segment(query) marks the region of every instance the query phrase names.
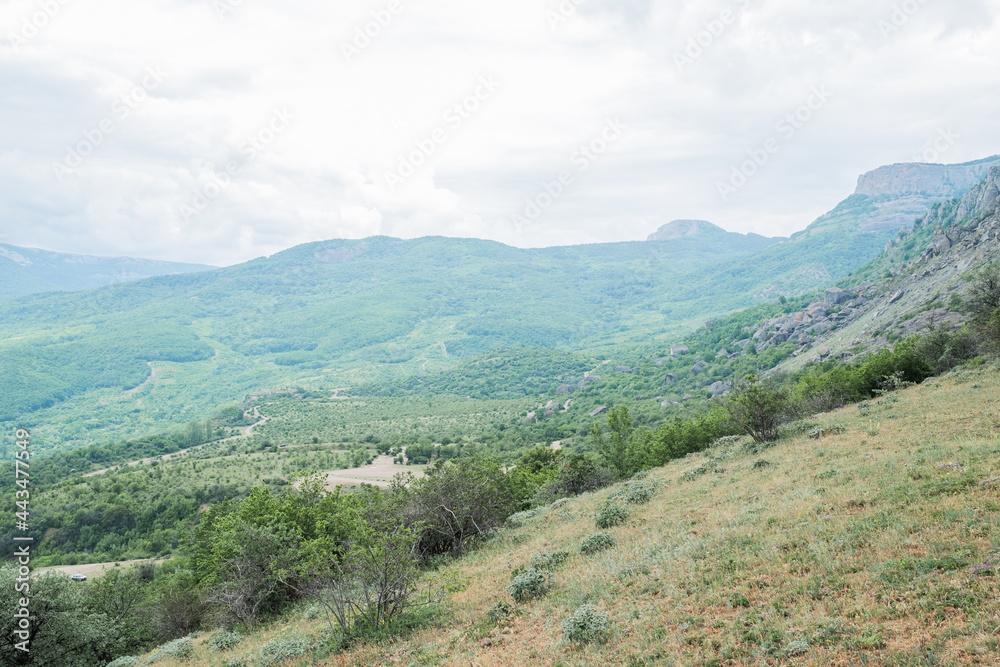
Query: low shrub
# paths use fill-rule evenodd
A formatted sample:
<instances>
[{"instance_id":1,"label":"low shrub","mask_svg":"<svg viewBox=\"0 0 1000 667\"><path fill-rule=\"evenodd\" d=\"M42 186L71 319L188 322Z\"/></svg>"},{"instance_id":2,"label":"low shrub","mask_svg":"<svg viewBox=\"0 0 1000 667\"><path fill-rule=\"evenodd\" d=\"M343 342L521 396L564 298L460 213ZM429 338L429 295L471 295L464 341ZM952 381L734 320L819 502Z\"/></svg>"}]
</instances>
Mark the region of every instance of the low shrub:
<instances>
[{"instance_id":1,"label":"low shrub","mask_svg":"<svg viewBox=\"0 0 1000 667\"><path fill-rule=\"evenodd\" d=\"M303 656L311 650L312 646L308 639L302 635L291 635L281 638L273 639L261 647L259 652L260 658L256 665L260 667L271 667L287 660Z\"/></svg>"},{"instance_id":2,"label":"low shrub","mask_svg":"<svg viewBox=\"0 0 1000 667\"><path fill-rule=\"evenodd\" d=\"M517 602L522 602L545 595L551 589L552 576L551 572L532 567L528 567L514 576L511 583L506 589L507 593Z\"/></svg>"},{"instance_id":3,"label":"low shrub","mask_svg":"<svg viewBox=\"0 0 1000 667\"><path fill-rule=\"evenodd\" d=\"M496 604L489 610L488 615L490 619L493 623L499 623L511 616L513 612L513 608L505 602L501 601Z\"/></svg>"},{"instance_id":4,"label":"low shrub","mask_svg":"<svg viewBox=\"0 0 1000 667\"><path fill-rule=\"evenodd\" d=\"M139 658L132 656L125 656L116 659L107 665L106 667L134 667L139 664Z\"/></svg>"},{"instance_id":5,"label":"low shrub","mask_svg":"<svg viewBox=\"0 0 1000 667\"><path fill-rule=\"evenodd\" d=\"M252 667L251 663L248 658L240 657L233 657L228 660L224 663L224 667Z\"/></svg>"},{"instance_id":6,"label":"low shrub","mask_svg":"<svg viewBox=\"0 0 1000 667\"><path fill-rule=\"evenodd\" d=\"M653 484L639 481L626 484L622 496L626 503L635 505L644 504L650 501L654 494L656 489Z\"/></svg>"},{"instance_id":7,"label":"low shrub","mask_svg":"<svg viewBox=\"0 0 1000 667\"><path fill-rule=\"evenodd\" d=\"M155 649L151 654L144 658L141 664L146 665L153 664L161 660L172 658L187 658L192 656L194 652L190 637L184 637L167 643Z\"/></svg>"},{"instance_id":8,"label":"low shrub","mask_svg":"<svg viewBox=\"0 0 1000 667\"><path fill-rule=\"evenodd\" d=\"M684 482L693 481L709 472L709 467L702 466L684 473L679 479L680 482Z\"/></svg>"},{"instance_id":9,"label":"low shrub","mask_svg":"<svg viewBox=\"0 0 1000 667\"><path fill-rule=\"evenodd\" d=\"M563 634L567 641L581 644L592 643L602 643L608 638L610 625L607 615L597 610L594 605L586 604L578 608L571 617L564 620L561 625Z\"/></svg>"},{"instance_id":10,"label":"low shrub","mask_svg":"<svg viewBox=\"0 0 1000 667\"><path fill-rule=\"evenodd\" d=\"M595 523L597 528L604 529L620 525L626 522L629 517L629 511L623 506L613 500L608 500L601 504L597 511L595 518Z\"/></svg>"},{"instance_id":11,"label":"low shrub","mask_svg":"<svg viewBox=\"0 0 1000 667\"><path fill-rule=\"evenodd\" d=\"M229 650L242 642L243 637L237 633L221 630L212 635L208 640L208 645L212 648L221 651Z\"/></svg>"},{"instance_id":12,"label":"low shrub","mask_svg":"<svg viewBox=\"0 0 1000 667\"><path fill-rule=\"evenodd\" d=\"M507 523L514 528L519 528L524 526L532 519L536 517L540 514L540 509L535 509L519 512L510 516L507 520Z\"/></svg>"},{"instance_id":13,"label":"low shrub","mask_svg":"<svg viewBox=\"0 0 1000 667\"><path fill-rule=\"evenodd\" d=\"M530 562L531 566L535 568L548 570L556 568L565 563L569 556L569 553L565 551L558 551L554 552L543 552L532 556Z\"/></svg>"},{"instance_id":14,"label":"low shrub","mask_svg":"<svg viewBox=\"0 0 1000 667\"><path fill-rule=\"evenodd\" d=\"M588 536L582 541L580 549L582 554L592 554L616 546L616 541L614 537L607 533L596 533Z\"/></svg>"}]
</instances>

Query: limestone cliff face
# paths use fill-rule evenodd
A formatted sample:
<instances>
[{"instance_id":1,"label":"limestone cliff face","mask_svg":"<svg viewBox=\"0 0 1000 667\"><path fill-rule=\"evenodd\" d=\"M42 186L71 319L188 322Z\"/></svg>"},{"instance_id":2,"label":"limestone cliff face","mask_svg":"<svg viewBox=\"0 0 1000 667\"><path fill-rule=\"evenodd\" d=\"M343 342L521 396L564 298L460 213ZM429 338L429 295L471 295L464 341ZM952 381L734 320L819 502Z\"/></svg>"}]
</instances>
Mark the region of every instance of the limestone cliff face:
<instances>
[{"instance_id":1,"label":"limestone cliff face","mask_svg":"<svg viewBox=\"0 0 1000 667\"><path fill-rule=\"evenodd\" d=\"M863 175L859 178L856 194L869 196L914 194L942 198L950 198L969 190L978 184L987 174L991 166L1000 164L1000 155L988 159L967 163L951 165L914 163L884 166Z\"/></svg>"}]
</instances>

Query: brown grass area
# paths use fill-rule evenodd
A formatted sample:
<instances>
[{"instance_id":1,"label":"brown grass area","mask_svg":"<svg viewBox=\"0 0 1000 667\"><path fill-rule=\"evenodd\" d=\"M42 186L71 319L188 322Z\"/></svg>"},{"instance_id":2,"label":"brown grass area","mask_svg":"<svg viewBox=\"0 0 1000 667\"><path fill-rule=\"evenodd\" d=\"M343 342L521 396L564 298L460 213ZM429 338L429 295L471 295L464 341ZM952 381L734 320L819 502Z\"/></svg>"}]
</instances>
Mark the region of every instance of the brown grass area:
<instances>
[{"instance_id":1,"label":"brown grass area","mask_svg":"<svg viewBox=\"0 0 1000 667\"><path fill-rule=\"evenodd\" d=\"M844 426L845 432L811 440L808 428L755 455L739 444L717 447L651 472L647 480L659 486L650 503L633 507L627 524L609 530L618 542L614 548L589 556L579 553L580 540L594 532L594 511L615 489L607 489L546 510L519 529L509 529L433 576L457 587L431 624L395 639L355 645L345 654L291 661L289 665L595 666L688 665L1000 665L1000 578L970 575L970 568L1000 554L1000 486L979 483L1000 476L1000 377L995 368L959 373L872 403L866 414L854 406L808 420L814 424ZM568 550L570 559L554 571L555 585L547 596L514 606L504 591L514 569L526 565L534 553ZM612 632L604 644L577 645L564 640L560 623L584 603L595 604L610 620ZM515 607L514 617L495 625L487 611L502 600ZM254 638L258 644L281 632L274 629ZM224 664L200 659L185 664Z\"/></svg>"}]
</instances>

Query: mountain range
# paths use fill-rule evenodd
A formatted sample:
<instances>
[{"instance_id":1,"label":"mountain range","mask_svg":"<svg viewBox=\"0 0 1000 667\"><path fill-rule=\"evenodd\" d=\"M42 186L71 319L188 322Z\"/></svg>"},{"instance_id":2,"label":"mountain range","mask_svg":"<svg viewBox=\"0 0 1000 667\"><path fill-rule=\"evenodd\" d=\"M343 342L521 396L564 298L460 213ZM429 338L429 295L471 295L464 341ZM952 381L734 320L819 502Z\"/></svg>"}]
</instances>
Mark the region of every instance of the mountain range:
<instances>
[{"instance_id":1,"label":"mountain range","mask_svg":"<svg viewBox=\"0 0 1000 667\"><path fill-rule=\"evenodd\" d=\"M54 450L134 435L203 417L215 409L261 389L300 386L324 391L374 382L392 382L438 372L501 347L553 352L564 357L599 354L638 342L665 345L711 318L781 296L793 296L820 289L845 278L879 254L937 202L966 194L1000 157L959 165L892 165L861 176L857 191L831 212L787 240L735 234L703 221L674 221L643 241L523 250L490 241L434 237L406 240L384 237L305 244L268 257L221 269L134 260L80 258L2 246L2 261L23 271L0 283L8 296L0 300L0 382L13 389L0 396L0 423L33 426ZM69 292L24 294L83 286L89 281L114 282L102 287ZM136 276L145 271L165 274L129 282L115 282L111 275ZM552 377L551 385L521 387L521 393L553 392L559 382Z\"/></svg>"},{"instance_id":2,"label":"mountain range","mask_svg":"<svg viewBox=\"0 0 1000 667\"><path fill-rule=\"evenodd\" d=\"M32 248L24 248L0 243L0 296L14 296L40 292L84 290L156 276L210 270L216 268L211 266L121 257L102 257L60 253Z\"/></svg>"}]
</instances>

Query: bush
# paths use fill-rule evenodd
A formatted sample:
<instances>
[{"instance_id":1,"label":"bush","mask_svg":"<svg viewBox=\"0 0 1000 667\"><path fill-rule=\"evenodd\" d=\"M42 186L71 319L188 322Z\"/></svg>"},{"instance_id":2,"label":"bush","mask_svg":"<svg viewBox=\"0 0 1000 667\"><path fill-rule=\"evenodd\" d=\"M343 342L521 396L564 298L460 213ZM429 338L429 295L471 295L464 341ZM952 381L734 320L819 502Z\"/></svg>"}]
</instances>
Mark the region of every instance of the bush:
<instances>
[{"instance_id":1,"label":"bush","mask_svg":"<svg viewBox=\"0 0 1000 667\"><path fill-rule=\"evenodd\" d=\"M655 493L655 485L645 482L638 481L627 483L621 495L627 504L639 505L649 502Z\"/></svg>"},{"instance_id":2,"label":"bush","mask_svg":"<svg viewBox=\"0 0 1000 667\"><path fill-rule=\"evenodd\" d=\"M242 642L243 638L238 633L221 630L213 634L209 639L207 643L212 648L221 651L229 650Z\"/></svg>"},{"instance_id":3,"label":"bush","mask_svg":"<svg viewBox=\"0 0 1000 667\"><path fill-rule=\"evenodd\" d=\"M584 554L592 554L616 546L616 541L614 537L606 533L596 533L585 537L581 544L580 551Z\"/></svg>"},{"instance_id":4,"label":"bush","mask_svg":"<svg viewBox=\"0 0 1000 667\"><path fill-rule=\"evenodd\" d=\"M188 658L193 656L194 652L190 637L185 637L167 643L156 649L148 656L143 660L141 664L146 665L153 664L161 660L172 658Z\"/></svg>"},{"instance_id":5,"label":"bush","mask_svg":"<svg viewBox=\"0 0 1000 667\"><path fill-rule=\"evenodd\" d=\"M257 664L261 667L271 667L287 660L303 656L311 650L311 644L307 638L301 635L292 635L272 640L261 647L259 652L260 658Z\"/></svg>"},{"instance_id":6,"label":"bush","mask_svg":"<svg viewBox=\"0 0 1000 667\"><path fill-rule=\"evenodd\" d=\"M134 667L139 665L139 658L132 656L125 656L117 659L108 664L106 667Z\"/></svg>"},{"instance_id":7,"label":"bush","mask_svg":"<svg viewBox=\"0 0 1000 667\"><path fill-rule=\"evenodd\" d=\"M540 514L540 510L536 508L531 510L522 511L512 515L507 519L507 523L514 528L519 528L524 526L532 519L536 517Z\"/></svg>"},{"instance_id":8,"label":"bush","mask_svg":"<svg viewBox=\"0 0 1000 667\"><path fill-rule=\"evenodd\" d=\"M490 619L493 623L499 623L511 616L513 612L513 607L502 601L496 604L489 610L488 615Z\"/></svg>"},{"instance_id":9,"label":"bush","mask_svg":"<svg viewBox=\"0 0 1000 667\"><path fill-rule=\"evenodd\" d=\"M729 397L722 402L733 426L747 433L758 443L775 441L780 436L780 426L794 417L794 407L787 388L774 381L766 381L754 376L749 376L737 385Z\"/></svg>"},{"instance_id":10,"label":"bush","mask_svg":"<svg viewBox=\"0 0 1000 667\"><path fill-rule=\"evenodd\" d=\"M595 516L595 523L597 528L604 529L620 525L626 522L630 515L628 510L623 506L613 500L608 500L601 504Z\"/></svg>"},{"instance_id":11,"label":"bush","mask_svg":"<svg viewBox=\"0 0 1000 667\"><path fill-rule=\"evenodd\" d=\"M228 660L224 663L224 667L252 667L250 662L247 658L241 657L233 657Z\"/></svg>"},{"instance_id":12,"label":"bush","mask_svg":"<svg viewBox=\"0 0 1000 667\"><path fill-rule=\"evenodd\" d=\"M545 570L529 567L514 576L511 583L506 589L507 593L517 602L523 602L546 594L551 589L552 573Z\"/></svg>"},{"instance_id":13,"label":"bush","mask_svg":"<svg viewBox=\"0 0 1000 667\"><path fill-rule=\"evenodd\" d=\"M552 569L561 566L569 558L569 553L565 551L557 551L555 552L543 552L532 556L530 563L532 567L539 569Z\"/></svg>"},{"instance_id":14,"label":"bush","mask_svg":"<svg viewBox=\"0 0 1000 667\"><path fill-rule=\"evenodd\" d=\"M593 605L585 604L578 608L571 617L564 620L561 625L563 634L567 641L584 644L589 643L603 643L609 636L610 624L606 614L597 610Z\"/></svg>"}]
</instances>

